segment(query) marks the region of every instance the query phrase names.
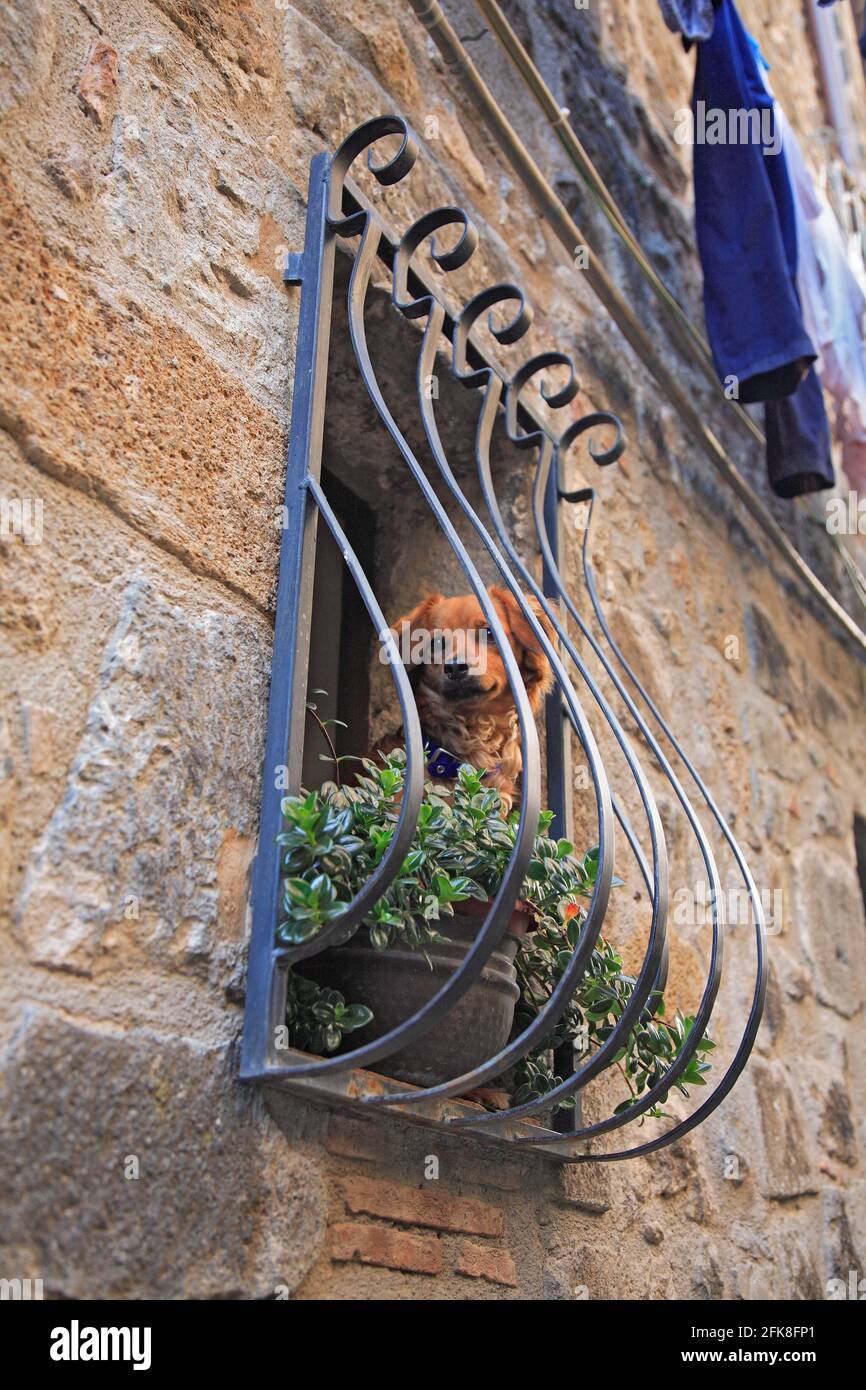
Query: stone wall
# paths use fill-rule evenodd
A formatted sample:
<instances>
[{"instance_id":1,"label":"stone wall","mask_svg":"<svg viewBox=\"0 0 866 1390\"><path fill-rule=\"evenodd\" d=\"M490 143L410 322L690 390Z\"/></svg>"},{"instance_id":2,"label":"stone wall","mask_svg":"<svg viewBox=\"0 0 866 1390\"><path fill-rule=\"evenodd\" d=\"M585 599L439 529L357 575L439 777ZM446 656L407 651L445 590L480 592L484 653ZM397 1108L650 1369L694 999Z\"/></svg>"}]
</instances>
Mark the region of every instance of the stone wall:
<instances>
[{"instance_id":1,"label":"stone wall","mask_svg":"<svg viewBox=\"0 0 866 1390\"><path fill-rule=\"evenodd\" d=\"M0 537L4 633L0 722L0 898L4 941L2 1276L42 1278L48 1296L303 1298L812 1298L866 1262L863 1131L866 930L852 824L866 812L862 666L714 480L650 379L539 219L405 4L258 0L14 0L0 9L3 362L0 366L2 497L42 503L42 538ZM782 893L766 1020L749 1071L718 1113L684 1142L645 1161L564 1169L428 1134L395 1119L361 1120L283 1096L267 1101L238 1084L248 869L255 844L281 497L299 299L280 282L284 252L302 247L308 159L371 114L399 108L422 134L424 172L380 199L398 226L440 201L466 204L483 235L460 291L516 274L538 311L531 344L573 352L583 387L574 411L610 406L622 414L631 444L621 464L603 475L572 465L601 492L595 568L614 631L694 754L750 857L760 889ZM696 316L700 297L685 153L671 141L673 112L688 100L691 64L647 0L594 0L587 11L515 0L507 6L645 246ZM487 35L472 50L545 170L555 176L591 243L649 323L657 315L644 287L541 127ZM806 136L820 118L818 87L799 0L742 0L792 117ZM728 1057L745 1015L753 958L747 930L733 931L714 1035ZM409 603L440 568L391 527L385 601ZM706 962L705 933L683 929L673 942L671 995L694 1008ZM712 425L758 488L763 464L747 436L681 363ZM845 592L826 535L796 508L776 509L828 583ZM610 928L634 955L648 915L629 870ZM661 803L672 845L672 891L687 890L698 874L669 791ZM526 540L526 479L508 464L509 517ZM471 4L447 4L461 35L481 28ZM577 782L575 822L587 843L593 812ZM373 719L386 719L388 692L374 687ZM568 570L577 576L578 529L567 537ZM585 1103L590 1117L609 1099L604 1086Z\"/></svg>"}]
</instances>

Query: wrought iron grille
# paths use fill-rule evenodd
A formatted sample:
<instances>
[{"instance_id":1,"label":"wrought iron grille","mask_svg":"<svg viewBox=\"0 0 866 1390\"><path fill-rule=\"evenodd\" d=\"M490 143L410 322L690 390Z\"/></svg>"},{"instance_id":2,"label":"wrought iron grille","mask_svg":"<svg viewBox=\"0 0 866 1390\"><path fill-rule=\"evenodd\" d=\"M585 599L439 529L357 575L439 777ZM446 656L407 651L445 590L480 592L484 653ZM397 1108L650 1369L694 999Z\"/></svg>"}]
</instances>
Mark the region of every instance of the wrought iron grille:
<instances>
[{"instance_id":1,"label":"wrought iron grille","mask_svg":"<svg viewBox=\"0 0 866 1390\"><path fill-rule=\"evenodd\" d=\"M424 246L441 273L457 270L474 254L479 235L461 207L437 207L397 237L347 175L362 154L379 185L397 185L417 163L418 142L400 117L383 115L350 133L333 156L321 153L312 160L304 252L289 256L285 279L302 286L280 562L258 851L253 870L252 919L241 1070L243 1079L295 1089L310 1097L363 1109L384 1108L426 1125L464 1132L491 1145L525 1146L561 1162L613 1161L658 1150L688 1133L719 1106L746 1065L760 1022L766 986L764 912L752 874L721 810L612 636L594 582L590 540L594 489L564 490L562 461L576 439L597 426L613 429L613 442L604 452L588 446L596 465L614 464L626 446L619 420L607 411L585 415L556 435L548 422L579 390L572 361L558 351L533 355L508 379L472 336L483 315L498 344L518 344L532 321L532 311L516 284L496 284L479 292L456 313L449 313L420 262ZM504 664L518 719L523 759L518 832L507 870L466 958L432 999L390 1033L338 1056L315 1057L276 1046L285 1019L287 968L348 938L395 878L412 843L421 804L425 758L413 691L395 642L386 638L387 658L399 702L406 743L405 787L397 825L381 863L339 918L302 945L278 945L281 798L274 771L284 766L288 791L300 789L317 525L324 521L341 552L377 635L387 631L386 615L320 483L337 238L357 243L348 289L348 330L364 388L479 601ZM377 1075L374 1067L441 1020L477 979L504 933L529 865L540 807L542 767L538 733L516 659L478 570L384 397L367 342L364 312L376 263L389 270L392 304L406 319L425 321L417 358L418 408L440 483L517 602L554 672L556 689L547 706L546 769L549 806L567 826L572 789L565 771L564 733L568 724L582 747L592 782L597 814L598 871L585 922L567 967L545 1007L528 1028L476 1070L437 1086L418 1088ZM591 1124L541 1125L536 1118L610 1068L635 1022L652 1016L654 993L664 988L668 969L668 863L661 816L635 746L569 633L568 617L592 653L682 809L706 872L712 933L707 972L691 1033L663 1077L627 1107ZM500 1075L551 1033L587 968L608 910L617 833L636 862L653 907L643 957L627 1007L607 1041L571 1067L553 1091L503 1112L487 1113L459 1098ZM722 979L724 935L719 869L696 805L714 820L748 893L755 935L755 977L748 1014L732 1059L704 1101L662 1134L625 1147L589 1152L584 1142L634 1124L682 1077L706 1032ZM452 376L480 395L474 453L486 518L472 508L446 456L437 424L435 397L423 389L442 350L449 351ZM497 428L534 456L531 512L543 569L541 584L523 561L502 516L491 467L491 441ZM586 692L620 748L646 819L649 856L615 792L583 706ZM557 520L561 505L588 503L581 572L591 619L576 604L559 573ZM568 368L569 380L559 388L539 387L549 411L538 411L526 390L530 382L553 367ZM554 644L523 595L536 597L558 637ZM377 162L372 147L387 137L399 137L398 152ZM448 227L458 238L450 250L439 250L435 236ZM682 781L668 754L686 771Z\"/></svg>"}]
</instances>

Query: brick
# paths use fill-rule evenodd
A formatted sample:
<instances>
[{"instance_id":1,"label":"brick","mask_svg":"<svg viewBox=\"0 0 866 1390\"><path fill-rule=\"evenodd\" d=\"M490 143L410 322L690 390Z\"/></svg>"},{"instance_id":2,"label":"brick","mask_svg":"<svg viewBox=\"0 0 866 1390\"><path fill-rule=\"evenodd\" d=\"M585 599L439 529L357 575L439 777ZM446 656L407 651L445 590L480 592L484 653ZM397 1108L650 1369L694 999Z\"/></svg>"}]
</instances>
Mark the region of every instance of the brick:
<instances>
[{"instance_id":1,"label":"brick","mask_svg":"<svg viewBox=\"0 0 866 1390\"><path fill-rule=\"evenodd\" d=\"M330 1230L331 1257L339 1261L350 1261L386 1267L404 1272L437 1275L442 1272L443 1264L440 1242L434 1237L417 1236L400 1230L371 1224L348 1222L335 1224Z\"/></svg>"},{"instance_id":2,"label":"brick","mask_svg":"<svg viewBox=\"0 0 866 1390\"><path fill-rule=\"evenodd\" d=\"M516 1271L513 1259L509 1252L500 1248L479 1245L465 1240L462 1245L455 1268L456 1272L467 1277L483 1279L488 1282L509 1287L517 1287Z\"/></svg>"},{"instance_id":3,"label":"brick","mask_svg":"<svg viewBox=\"0 0 866 1390\"><path fill-rule=\"evenodd\" d=\"M364 1214L383 1218L409 1225L428 1227L444 1231L498 1237L503 1233L503 1216L501 1210L480 1199L453 1196L432 1187L421 1189L381 1180L352 1176L343 1182L342 1188L348 1210L354 1214Z\"/></svg>"}]
</instances>

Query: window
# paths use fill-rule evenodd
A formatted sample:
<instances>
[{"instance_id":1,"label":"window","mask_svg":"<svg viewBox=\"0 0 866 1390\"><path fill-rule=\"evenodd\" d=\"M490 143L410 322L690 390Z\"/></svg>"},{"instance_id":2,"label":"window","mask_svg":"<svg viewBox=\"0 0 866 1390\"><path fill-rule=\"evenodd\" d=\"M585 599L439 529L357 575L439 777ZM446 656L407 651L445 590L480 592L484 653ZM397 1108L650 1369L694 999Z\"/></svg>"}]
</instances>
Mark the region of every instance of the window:
<instances>
[{"instance_id":1,"label":"window","mask_svg":"<svg viewBox=\"0 0 866 1390\"><path fill-rule=\"evenodd\" d=\"M708 808L754 908L755 975L751 1006L738 1044L707 1099L666 1131L600 1155L607 1161L650 1152L673 1142L717 1108L746 1064L760 1021L766 984L763 910L743 856L722 814L612 638L594 588L588 543L583 546L583 596L575 603L558 573L557 522L561 506L593 501L593 489L563 490L560 462L577 439L593 429L588 451L597 465L613 463L625 447L618 421L605 412L560 418L578 392L574 367L563 353L544 351L528 358L522 344L533 318L519 288L505 283L465 292L457 307L441 281L472 258L478 235L461 208L436 208L397 237L346 174L364 152L379 184L390 187L411 173L418 143L399 117L370 120L347 137L335 155L312 160L305 251L290 258L286 279L302 285L294 396L258 853L253 875L253 914L241 1076L360 1106L397 1107L407 1118L440 1128L456 1123L490 1144L525 1143L562 1162L592 1159L582 1142L638 1121L699 1059L722 974L721 882L712 846L692 802ZM503 584L551 665L557 694L547 705L547 800L566 822L564 714L589 769L596 808L598 854L587 859L587 916L557 967L556 987L529 1023L466 1071L445 1081L390 1082L378 1070L440 1023L460 1035L475 1023L470 991L501 946L534 855L544 770L526 685L512 656L508 678L522 733L521 812L503 879L469 931L460 962L384 1036L327 1057L287 1049L285 1021L289 971L351 936L402 869L418 823L425 759L412 687L394 643L384 648L388 663L364 667L374 640L424 578L455 593L473 588L501 655L511 648L486 588L491 579ZM283 793L321 780L306 739L309 689L328 689L326 710L351 715L343 748L380 737L378 678L393 680L405 726L407 768L398 818L367 881L310 933L307 907L299 936L276 940L282 886L279 836ZM640 757L654 757L684 810L710 879L710 949L704 990L675 1055L637 1096L601 1119L561 1133L536 1119L613 1066L624 1039L652 1019L667 976L667 867L662 823ZM618 869L627 861L646 887L651 913L642 965L614 1024L544 1094L532 1092L501 1113L485 1113L465 1100L466 1092L491 1082L549 1036L594 957L610 899L616 838ZM638 724L640 753L578 648L587 642L602 669L602 682ZM619 746L624 766L607 767L584 706ZM625 776L646 822L633 826L610 784ZM528 504L522 545L513 534L519 499ZM688 792L668 759L681 758ZM513 349L510 367L502 365L500 350ZM299 902L312 901L302 883Z\"/></svg>"}]
</instances>

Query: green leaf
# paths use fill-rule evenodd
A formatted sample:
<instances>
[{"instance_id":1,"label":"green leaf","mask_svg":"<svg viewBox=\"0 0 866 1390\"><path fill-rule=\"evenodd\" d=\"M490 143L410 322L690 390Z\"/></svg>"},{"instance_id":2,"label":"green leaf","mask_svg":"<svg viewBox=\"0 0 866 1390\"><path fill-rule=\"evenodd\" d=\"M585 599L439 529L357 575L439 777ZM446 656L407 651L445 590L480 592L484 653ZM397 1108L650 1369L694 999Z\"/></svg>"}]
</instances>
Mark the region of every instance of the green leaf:
<instances>
[{"instance_id":1,"label":"green leaf","mask_svg":"<svg viewBox=\"0 0 866 1390\"><path fill-rule=\"evenodd\" d=\"M361 1028L373 1021L374 1016L372 1010L364 1004L353 1004L346 1009L340 1021L343 1031L353 1031Z\"/></svg>"},{"instance_id":2,"label":"green leaf","mask_svg":"<svg viewBox=\"0 0 866 1390\"><path fill-rule=\"evenodd\" d=\"M320 929L319 924L312 921L291 920L280 924L277 929L277 940L284 945L295 945L300 944L314 937Z\"/></svg>"}]
</instances>

